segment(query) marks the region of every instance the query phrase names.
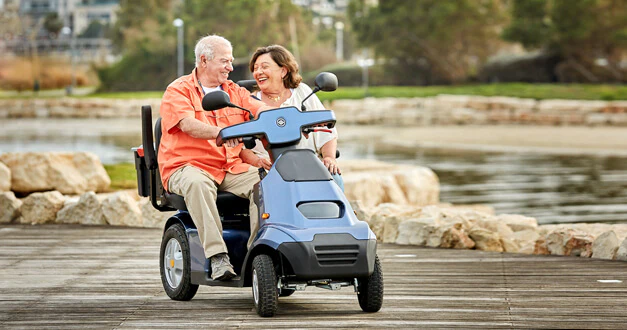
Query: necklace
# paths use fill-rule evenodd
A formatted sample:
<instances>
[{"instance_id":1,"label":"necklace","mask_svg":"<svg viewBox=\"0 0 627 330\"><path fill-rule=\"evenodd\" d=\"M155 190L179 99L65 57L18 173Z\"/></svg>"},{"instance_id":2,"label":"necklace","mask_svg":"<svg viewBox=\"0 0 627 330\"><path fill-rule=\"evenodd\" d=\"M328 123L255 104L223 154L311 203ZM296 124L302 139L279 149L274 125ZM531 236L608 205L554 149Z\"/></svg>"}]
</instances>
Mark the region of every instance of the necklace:
<instances>
[{"instance_id":1,"label":"necklace","mask_svg":"<svg viewBox=\"0 0 627 330\"><path fill-rule=\"evenodd\" d=\"M279 102L280 101L282 97L281 98L282 91L278 96L274 97L273 97L268 94L264 93L269 99L275 102Z\"/></svg>"}]
</instances>

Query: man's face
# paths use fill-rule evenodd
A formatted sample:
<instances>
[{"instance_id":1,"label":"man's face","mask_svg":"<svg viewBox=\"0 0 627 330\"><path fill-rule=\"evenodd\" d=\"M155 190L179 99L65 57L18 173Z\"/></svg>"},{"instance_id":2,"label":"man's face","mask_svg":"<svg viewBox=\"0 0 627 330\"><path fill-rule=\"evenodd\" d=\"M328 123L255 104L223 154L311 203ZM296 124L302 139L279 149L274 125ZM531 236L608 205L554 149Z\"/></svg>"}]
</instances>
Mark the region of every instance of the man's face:
<instances>
[{"instance_id":1,"label":"man's face","mask_svg":"<svg viewBox=\"0 0 627 330\"><path fill-rule=\"evenodd\" d=\"M233 67L232 65L234 58L232 54L232 49L224 45L217 45L214 50L214 58L211 60L207 60L203 55L203 65L206 75L210 82L210 86L205 87L217 87L228 80L229 73L233 71Z\"/></svg>"}]
</instances>

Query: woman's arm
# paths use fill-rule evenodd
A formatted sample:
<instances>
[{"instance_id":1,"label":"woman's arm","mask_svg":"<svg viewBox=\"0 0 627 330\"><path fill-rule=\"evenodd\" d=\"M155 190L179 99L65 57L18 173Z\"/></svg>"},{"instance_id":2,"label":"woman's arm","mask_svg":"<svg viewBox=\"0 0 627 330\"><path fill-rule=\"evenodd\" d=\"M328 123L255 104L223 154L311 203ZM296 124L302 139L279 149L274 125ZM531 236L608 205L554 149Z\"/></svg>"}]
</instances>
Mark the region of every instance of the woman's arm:
<instances>
[{"instance_id":1,"label":"woman's arm","mask_svg":"<svg viewBox=\"0 0 627 330\"><path fill-rule=\"evenodd\" d=\"M257 167L262 167L267 170L271 169L272 164L269 159L263 158L256 155L252 150L248 149L242 149L239 156L242 160L243 162L251 165Z\"/></svg>"},{"instance_id":2,"label":"woman's arm","mask_svg":"<svg viewBox=\"0 0 627 330\"><path fill-rule=\"evenodd\" d=\"M341 174L341 171L336 161L337 139L335 138L326 143L320 148L320 152L322 155L324 164L328 169L331 174Z\"/></svg>"}]
</instances>

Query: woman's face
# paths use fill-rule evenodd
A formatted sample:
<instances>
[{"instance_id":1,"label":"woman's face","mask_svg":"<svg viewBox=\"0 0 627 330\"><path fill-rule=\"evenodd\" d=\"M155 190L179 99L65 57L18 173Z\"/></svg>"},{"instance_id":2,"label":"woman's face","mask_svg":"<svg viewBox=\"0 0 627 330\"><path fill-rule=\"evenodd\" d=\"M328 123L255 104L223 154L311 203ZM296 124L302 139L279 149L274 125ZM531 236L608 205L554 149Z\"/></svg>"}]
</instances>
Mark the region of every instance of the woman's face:
<instances>
[{"instance_id":1,"label":"woman's face","mask_svg":"<svg viewBox=\"0 0 627 330\"><path fill-rule=\"evenodd\" d=\"M287 69L278 65L272 58L270 54L266 53L259 56L256 60L254 66L253 76L257 83L257 84L262 91L270 90L275 91L280 90L284 87L282 78L287 74Z\"/></svg>"}]
</instances>

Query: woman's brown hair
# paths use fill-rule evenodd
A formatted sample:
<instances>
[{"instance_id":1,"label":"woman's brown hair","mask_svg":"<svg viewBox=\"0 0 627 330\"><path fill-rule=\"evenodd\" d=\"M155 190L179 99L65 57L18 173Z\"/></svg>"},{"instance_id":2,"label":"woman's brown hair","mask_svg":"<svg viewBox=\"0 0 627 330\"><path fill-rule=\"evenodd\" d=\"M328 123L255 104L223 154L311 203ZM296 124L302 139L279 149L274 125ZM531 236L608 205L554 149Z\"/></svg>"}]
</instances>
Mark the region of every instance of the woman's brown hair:
<instances>
[{"instance_id":1,"label":"woman's brown hair","mask_svg":"<svg viewBox=\"0 0 627 330\"><path fill-rule=\"evenodd\" d=\"M283 78L283 83L286 88L297 88L302 80L302 76L299 73L299 68L295 58L292 53L288 51L285 47L278 45L272 45L264 47L259 47L252 56L249 65L250 72L254 72L254 66L258 57L264 54L270 54L271 58L281 67L285 67L289 72Z\"/></svg>"}]
</instances>

